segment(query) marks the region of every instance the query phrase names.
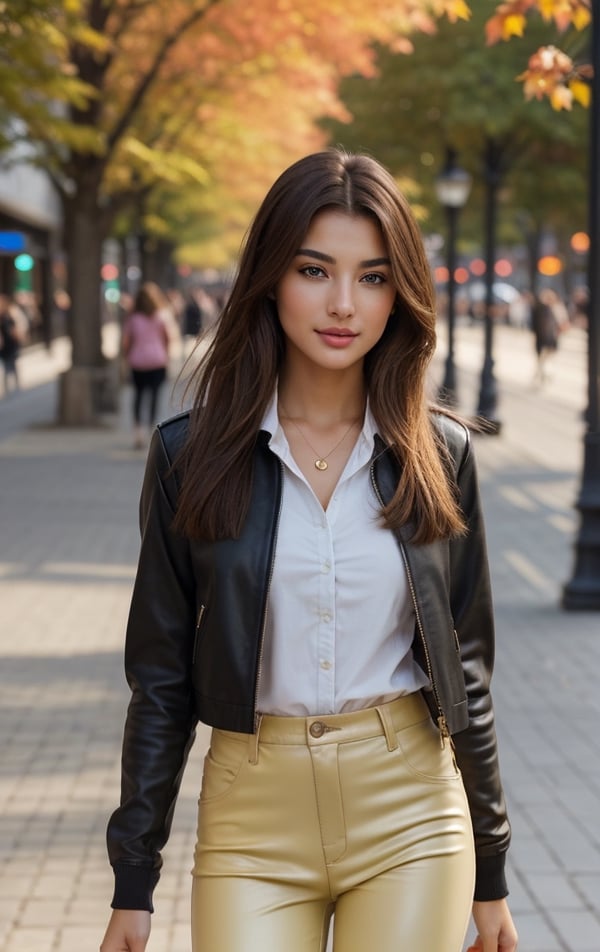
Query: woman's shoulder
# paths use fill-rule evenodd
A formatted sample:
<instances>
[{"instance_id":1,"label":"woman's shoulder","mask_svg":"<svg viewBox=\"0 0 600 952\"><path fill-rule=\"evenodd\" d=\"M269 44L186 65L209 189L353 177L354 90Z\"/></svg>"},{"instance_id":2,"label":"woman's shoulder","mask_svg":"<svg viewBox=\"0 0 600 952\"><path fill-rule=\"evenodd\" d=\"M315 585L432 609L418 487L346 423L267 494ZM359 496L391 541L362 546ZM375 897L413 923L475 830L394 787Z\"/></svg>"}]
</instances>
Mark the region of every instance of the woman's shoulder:
<instances>
[{"instance_id":1,"label":"woman's shoulder","mask_svg":"<svg viewBox=\"0 0 600 952\"><path fill-rule=\"evenodd\" d=\"M172 462L183 447L188 436L190 421L190 410L185 410L165 420L158 424L157 428L160 438L170 462Z\"/></svg>"},{"instance_id":2,"label":"woman's shoulder","mask_svg":"<svg viewBox=\"0 0 600 952\"><path fill-rule=\"evenodd\" d=\"M433 426L457 464L463 460L471 442L470 431L467 422L456 415L439 407L433 407L431 411L431 418Z\"/></svg>"},{"instance_id":3,"label":"woman's shoulder","mask_svg":"<svg viewBox=\"0 0 600 952\"><path fill-rule=\"evenodd\" d=\"M124 327L126 328L135 326L139 326L142 322L146 320L145 316L140 312L132 311L126 316L124 323Z\"/></svg>"}]
</instances>

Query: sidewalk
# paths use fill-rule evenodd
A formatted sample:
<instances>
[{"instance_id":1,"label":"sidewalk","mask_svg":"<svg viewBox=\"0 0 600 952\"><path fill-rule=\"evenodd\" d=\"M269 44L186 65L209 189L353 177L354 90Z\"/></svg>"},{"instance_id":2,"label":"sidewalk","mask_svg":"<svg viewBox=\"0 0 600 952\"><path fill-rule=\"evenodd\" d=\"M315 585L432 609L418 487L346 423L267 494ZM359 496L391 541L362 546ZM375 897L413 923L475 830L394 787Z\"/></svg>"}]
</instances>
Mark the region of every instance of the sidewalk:
<instances>
[{"instance_id":1,"label":"sidewalk","mask_svg":"<svg viewBox=\"0 0 600 952\"><path fill-rule=\"evenodd\" d=\"M113 885L104 847L104 827L118 795L120 737L127 694L122 671L122 642L138 546L136 517L144 455L130 449L128 392L116 429L64 430L53 427L56 367L38 353L28 369L30 388L0 403L0 596L2 604L0 634L0 947L6 952L80 952L99 948ZM585 396L585 336L575 329L563 338L551 381L542 392L531 388L533 344L526 331L497 328L496 349L502 435L476 438L486 516L497 613L498 642L495 692L501 759L514 836L510 859L511 905L521 937L520 952L600 952L600 758L598 674L600 670L600 613L566 614L558 608L561 588L572 572L572 549L577 523L573 505L580 477ZM189 952L188 921L189 872L206 729L201 729L186 773L165 858L148 952ZM464 413L475 407L483 329L460 326L457 335L457 375Z\"/></svg>"}]
</instances>

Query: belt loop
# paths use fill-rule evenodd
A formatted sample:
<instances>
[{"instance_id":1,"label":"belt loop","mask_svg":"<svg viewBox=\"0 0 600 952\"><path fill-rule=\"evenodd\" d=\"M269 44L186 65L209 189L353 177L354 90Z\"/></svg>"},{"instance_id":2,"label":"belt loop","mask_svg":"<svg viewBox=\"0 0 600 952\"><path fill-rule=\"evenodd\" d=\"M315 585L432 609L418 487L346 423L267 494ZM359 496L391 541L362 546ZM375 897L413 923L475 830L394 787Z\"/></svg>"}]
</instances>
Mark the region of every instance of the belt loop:
<instances>
[{"instance_id":1,"label":"belt loop","mask_svg":"<svg viewBox=\"0 0 600 952\"><path fill-rule=\"evenodd\" d=\"M390 752L398 749L398 743L390 712L389 706L387 705L375 707L381 723L386 740L388 749Z\"/></svg>"},{"instance_id":2,"label":"belt loop","mask_svg":"<svg viewBox=\"0 0 600 952\"><path fill-rule=\"evenodd\" d=\"M250 764L254 765L258 764L258 755L259 737L262 720L262 714L259 713L255 733L249 734L248 755L248 759Z\"/></svg>"}]
</instances>

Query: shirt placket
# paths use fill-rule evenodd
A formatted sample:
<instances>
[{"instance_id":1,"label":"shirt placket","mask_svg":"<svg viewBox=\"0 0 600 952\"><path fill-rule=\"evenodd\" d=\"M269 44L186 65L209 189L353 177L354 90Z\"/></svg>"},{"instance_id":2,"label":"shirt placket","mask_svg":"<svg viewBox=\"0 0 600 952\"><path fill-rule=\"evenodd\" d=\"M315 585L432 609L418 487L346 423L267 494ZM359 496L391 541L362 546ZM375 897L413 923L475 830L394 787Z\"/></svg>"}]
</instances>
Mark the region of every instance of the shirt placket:
<instances>
[{"instance_id":1,"label":"shirt placket","mask_svg":"<svg viewBox=\"0 0 600 952\"><path fill-rule=\"evenodd\" d=\"M317 607L318 655L317 684L317 710L330 713L335 712L335 568L334 559L333 528L327 513L322 512L318 527L318 579L319 591Z\"/></svg>"}]
</instances>

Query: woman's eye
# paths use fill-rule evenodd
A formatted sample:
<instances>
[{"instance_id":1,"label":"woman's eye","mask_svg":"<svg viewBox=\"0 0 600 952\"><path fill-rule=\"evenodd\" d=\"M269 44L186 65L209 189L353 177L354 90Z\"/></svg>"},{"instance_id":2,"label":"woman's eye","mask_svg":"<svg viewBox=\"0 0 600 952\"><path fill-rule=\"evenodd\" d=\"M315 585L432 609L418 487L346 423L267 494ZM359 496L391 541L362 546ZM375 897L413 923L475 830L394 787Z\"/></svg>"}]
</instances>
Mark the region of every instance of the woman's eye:
<instances>
[{"instance_id":1,"label":"woman's eye","mask_svg":"<svg viewBox=\"0 0 600 952\"><path fill-rule=\"evenodd\" d=\"M314 265L309 265L300 269L300 272L310 277L320 277L325 273L321 267Z\"/></svg>"},{"instance_id":2,"label":"woman's eye","mask_svg":"<svg viewBox=\"0 0 600 952\"><path fill-rule=\"evenodd\" d=\"M370 284L379 284L384 283L386 279L384 275L377 273L370 273L362 277L363 282Z\"/></svg>"}]
</instances>

